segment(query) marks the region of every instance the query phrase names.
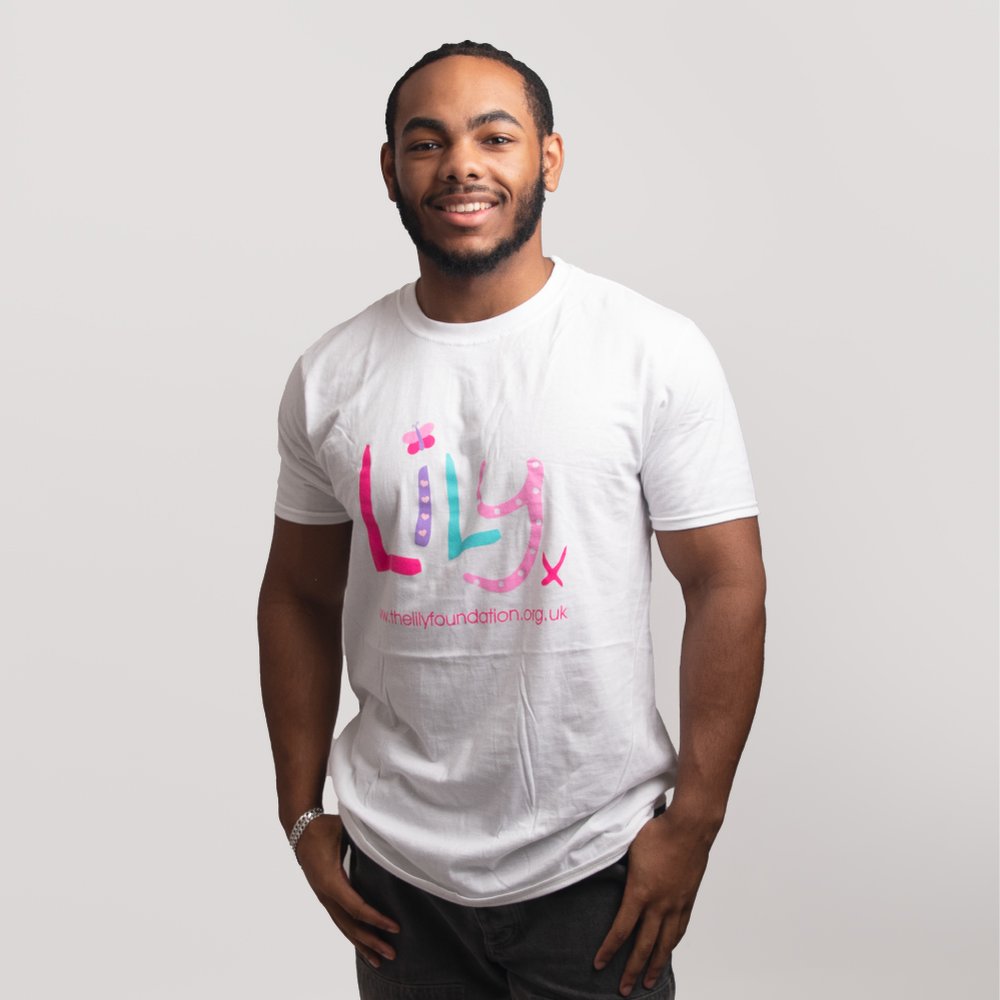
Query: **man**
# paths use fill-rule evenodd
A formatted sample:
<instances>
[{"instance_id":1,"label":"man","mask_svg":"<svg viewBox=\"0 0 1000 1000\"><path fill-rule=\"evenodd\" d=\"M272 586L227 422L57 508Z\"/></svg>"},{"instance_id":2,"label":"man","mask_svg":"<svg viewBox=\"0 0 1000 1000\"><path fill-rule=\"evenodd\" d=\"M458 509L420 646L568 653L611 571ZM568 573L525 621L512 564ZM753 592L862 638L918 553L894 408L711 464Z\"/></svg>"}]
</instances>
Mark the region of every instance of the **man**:
<instances>
[{"instance_id":1,"label":"man","mask_svg":"<svg viewBox=\"0 0 1000 1000\"><path fill-rule=\"evenodd\" d=\"M532 70L492 46L467 42L430 52L402 77L389 98L381 166L388 193L417 249L420 278L331 330L302 355L288 379L279 414L280 469L273 541L260 596L261 686L277 774L280 819L316 897L356 949L361 997L673 997L672 951L684 934L755 710L762 675L765 585L753 487L735 408L716 355L692 320L542 252L540 219L544 197L557 188L564 158L546 87ZM665 562L682 587L687 613L681 652L680 747L677 754L655 706L649 620L650 540L654 531ZM342 643L360 711L331 746L341 686ZM325 774L332 776L340 813L321 813Z\"/></svg>"}]
</instances>

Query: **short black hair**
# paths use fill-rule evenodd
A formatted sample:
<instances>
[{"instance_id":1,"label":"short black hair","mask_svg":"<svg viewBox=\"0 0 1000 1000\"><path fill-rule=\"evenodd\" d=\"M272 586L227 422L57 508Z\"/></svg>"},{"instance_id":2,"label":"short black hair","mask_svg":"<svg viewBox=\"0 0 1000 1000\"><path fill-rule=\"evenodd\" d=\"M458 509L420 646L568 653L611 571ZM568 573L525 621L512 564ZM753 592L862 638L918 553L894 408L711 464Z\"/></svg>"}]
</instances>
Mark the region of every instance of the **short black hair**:
<instances>
[{"instance_id":1,"label":"short black hair","mask_svg":"<svg viewBox=\"0 0 1000 1000\"><path fill-rule=\"evenodd\" d=\"M554 131L553 109L548 89L537 73L506 51L500 50L488 43L480 43L467 40L459 43L445 43L437 49L427 53L404 73L394 85L388 99L385 116L386 135L390 148L394 148L394 128L400 90L405 82L416 72L427 65L450 56L470 56L494 60L512 68L522 76L528 103L540 140Z\"/></svg>"}]
</instances>

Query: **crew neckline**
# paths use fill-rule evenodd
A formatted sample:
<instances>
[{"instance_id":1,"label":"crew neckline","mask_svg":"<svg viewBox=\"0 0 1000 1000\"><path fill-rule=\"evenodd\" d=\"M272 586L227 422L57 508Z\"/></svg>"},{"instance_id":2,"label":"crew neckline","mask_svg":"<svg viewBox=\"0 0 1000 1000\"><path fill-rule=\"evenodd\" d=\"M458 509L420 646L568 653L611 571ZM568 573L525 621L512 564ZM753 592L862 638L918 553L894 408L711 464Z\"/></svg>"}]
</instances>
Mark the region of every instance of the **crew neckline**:
<instances>
[{"instance_id":1,"label":"crew neckline","mask_svg":"<svg viewBox=\"0 0 1000 1000\"><path fill-rule=\"evenodd\" d=\"M557 256L549 255L554 266L545 284L532 296L512 309L484 320L466 323L455 323L432 320L424 314L417 301L415 290L416 281L402 287L397 293L397 305L402 322L410 333L431 341L459 346L484 343L514 333L535 321L559 299L569 279L572 267Z\"/></svg>"}]
</instances>

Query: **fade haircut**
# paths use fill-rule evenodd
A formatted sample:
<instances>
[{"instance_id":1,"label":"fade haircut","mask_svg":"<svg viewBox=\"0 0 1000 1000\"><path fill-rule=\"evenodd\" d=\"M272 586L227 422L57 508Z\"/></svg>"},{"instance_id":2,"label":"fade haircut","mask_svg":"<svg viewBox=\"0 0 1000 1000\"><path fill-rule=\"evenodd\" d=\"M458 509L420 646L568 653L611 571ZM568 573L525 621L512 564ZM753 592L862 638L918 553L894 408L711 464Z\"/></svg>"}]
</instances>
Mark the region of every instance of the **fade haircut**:
<instances>
[{"instance_id":1,"label":"fade haircut","mask_svg":"<svg viewBox=\"0 0 1000 1000\"><path fill-rule=\"evenodd\" d=\"M523 79L527 100L540 140L554 132L553 109L548 89L537 73L505 51L498 49L491 44L467 40L459 43L445 43L435 50L427 53L401 76L390 92L386 108L385 121L387 139L390 149L394 149L394 129L400 91L403 85L415 72L432 63L451 56L470 56L497 61L517 71Z\"/></svg>"}]
</instances>

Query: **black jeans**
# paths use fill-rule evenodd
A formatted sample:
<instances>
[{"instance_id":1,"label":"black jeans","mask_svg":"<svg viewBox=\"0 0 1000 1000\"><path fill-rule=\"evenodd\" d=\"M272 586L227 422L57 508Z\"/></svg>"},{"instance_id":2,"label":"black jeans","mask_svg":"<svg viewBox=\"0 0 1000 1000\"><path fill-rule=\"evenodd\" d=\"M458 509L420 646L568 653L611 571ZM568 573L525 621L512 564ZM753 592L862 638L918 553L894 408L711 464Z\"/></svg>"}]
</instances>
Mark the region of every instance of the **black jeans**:
<instances>
[{"instance_id":1,"label":"black jeans","mask_svg":"<svg viewBox=\"0 0 1000 1000\"><path fill-rule=\"evenodd\" d=\"M463 906L430 894L396 877L358 850L344 830L351 848L348 872L352 884L365 901L400 924L400 933L386 936L397 952L394 961L384 959L376 971L357 953L356 964L361 1000L608 1000L621 996L618 987L637 935L637 928L602 971L593 968L593 959L612 924L621 901L627 874L628 855L579 881L548 894L516 903L482 907ZM629 997L674 1000L675 984L672 966L668 964L653 989L645 989L641 973Z\"/></svg>"}]
</instances>

